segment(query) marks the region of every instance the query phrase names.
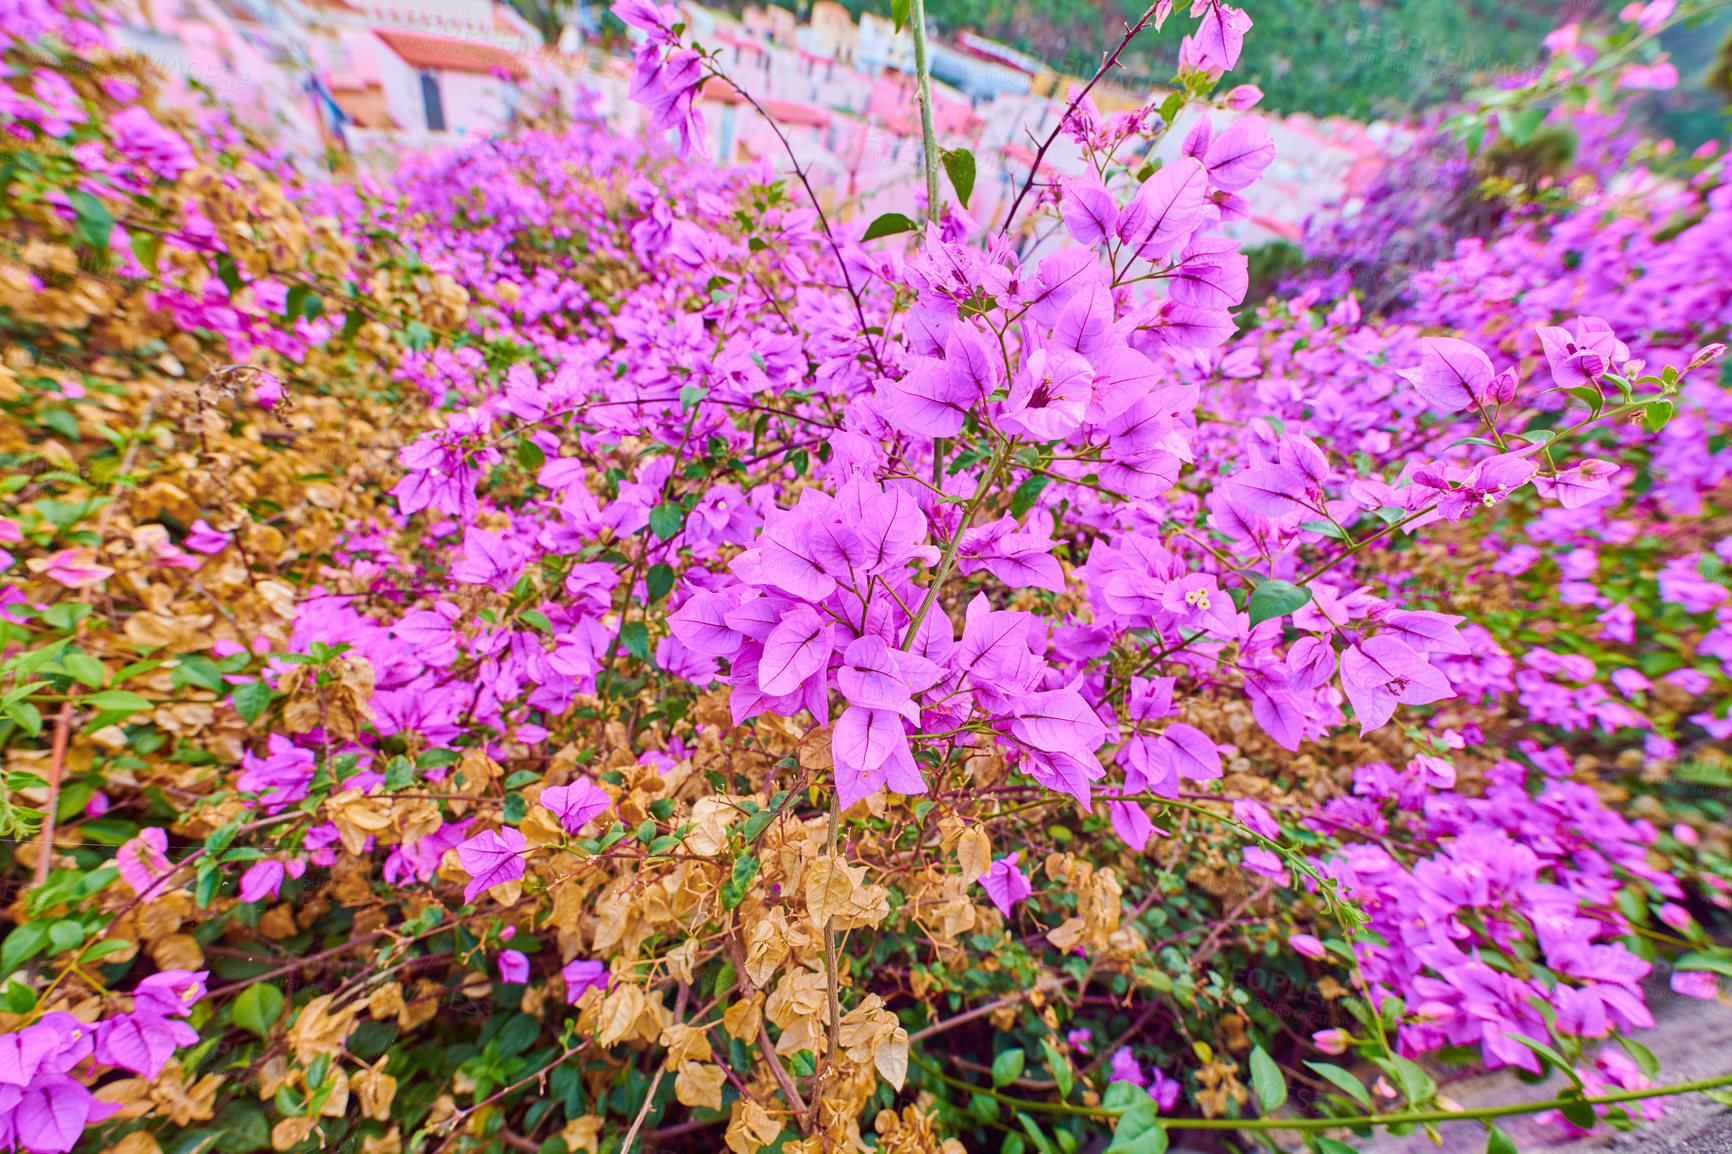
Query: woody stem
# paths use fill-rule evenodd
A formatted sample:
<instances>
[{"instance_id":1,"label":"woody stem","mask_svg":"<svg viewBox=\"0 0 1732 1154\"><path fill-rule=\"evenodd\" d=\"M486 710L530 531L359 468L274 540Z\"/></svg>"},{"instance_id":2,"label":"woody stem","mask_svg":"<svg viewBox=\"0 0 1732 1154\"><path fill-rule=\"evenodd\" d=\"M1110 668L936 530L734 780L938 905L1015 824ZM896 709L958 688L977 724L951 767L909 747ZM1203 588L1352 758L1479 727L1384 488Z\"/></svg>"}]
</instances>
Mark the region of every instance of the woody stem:
<instances>
[{"instance_id":1,"label":"woody stem","mask_svg":"<svg viewBox=\"0 0 1732 1154\"><path fill-rule=\"evenodd\" d=\"M911 649L924 620L935 604L943 586L954 566L961 537L972 520L975 513L997 483L998 475L1008 457L1016 449L1017 439L1012 437L996 454L991 468L980 483L959 521L957 530L948 543L938 570L919 609L908 626L902 647L904 651Z\"/></svg>"},{"instance_id":2,"label":"woody stem","mask_svg":"<svg viewBox=\"0 0 1732 1154\"><path fill-rule=\"evenodd\" d=\"M73 705L69 695L59 710L55 724L47 788L48 794L44 812L34 876L34 884L39 886L45 883L50 872L58 797L69 741Z\"/></svg>"},{"instance_id":3,"label":"woody stem","mask_svg":"<svg viewBox=\"0 0 1732 1154\"><path fill-rule=\"evenodd\" d=\"M912 0L909 20L914 46L917 93L922 129L927 205L926 220L938 220L942 214L938 174L940 159L933 117L927 40L926 36L924 0Z\"/></svg>"},{"instance_id":4,"label":"woody stem","mask_svg":"<svg viewBox=\"0 0 1732 1154\"><path fill-rule=\"evenodd\" d=\"M826 919L824 935L829 1026L828 1049L828 1061L832 1066L837 1062L839 1051L840 1012L837 967L839 962L833 925L833 917ZM828 824L828 853L833 869L838 868L836 860L840 815L839 793L833 795Z\"/></svg>"}]
</instances>

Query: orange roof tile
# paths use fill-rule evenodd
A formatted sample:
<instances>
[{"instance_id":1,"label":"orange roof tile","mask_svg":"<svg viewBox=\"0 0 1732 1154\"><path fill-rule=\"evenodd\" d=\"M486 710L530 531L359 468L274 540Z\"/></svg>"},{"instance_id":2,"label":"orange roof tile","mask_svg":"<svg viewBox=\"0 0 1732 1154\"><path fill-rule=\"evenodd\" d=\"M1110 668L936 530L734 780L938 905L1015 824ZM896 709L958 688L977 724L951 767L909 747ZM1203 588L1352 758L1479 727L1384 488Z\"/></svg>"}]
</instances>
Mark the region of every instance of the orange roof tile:
<instances>
[{"instance_id":1,"label":"orange roof tile","mask_svg":"<svg viewBox=\"0 0 1732 1154\"><path fill-rule=\"evenodd\" d=\"M796 102L776 100L767 100L763 102L766 111L772 119L779 123L793 125L813 125L821 127L828 126L831 120L831 113L826 109Z\"/></svg>"},{"instance_id":2,"label":"orange roof tile","mask_svg":"<svg viewBox=\"0 0 1732 1154\"><path fill-rule=\"evenodd\" d=\"M527 77L529 71L516 56L489 43L393 29L374 28L374 34L410 66L420 69L477 73L488 73L501 68L520 80Z\"/></svg>"},{"instance_id":3,"label":"orange roof tile","mask_svg":"<svg viewBox=\"0 0 1732 1154\"><path fill-rule=\"evenodd\" d=\"M698 95L699 99L727 104L744 104L744 98L729 84L715 77L705 79Z\"/></svg>"}]
</instances>

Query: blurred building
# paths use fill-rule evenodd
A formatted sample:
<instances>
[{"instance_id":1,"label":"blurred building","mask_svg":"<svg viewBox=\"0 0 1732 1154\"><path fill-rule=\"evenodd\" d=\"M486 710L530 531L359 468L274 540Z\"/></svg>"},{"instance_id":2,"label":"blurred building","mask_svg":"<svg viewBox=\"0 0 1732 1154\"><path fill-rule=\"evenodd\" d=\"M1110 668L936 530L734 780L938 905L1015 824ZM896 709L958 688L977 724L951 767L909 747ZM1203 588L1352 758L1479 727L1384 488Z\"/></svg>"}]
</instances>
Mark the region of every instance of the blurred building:
<instances>
[{"instance_id":1,"label":"blurred building","mask_svg":"<svg viewBox=\"0 0 1732 1154\"><path fill-rule=\"evenodd\" d=\"M526 108L585 100L626 132L642 130L645 113L629 99L631 58L584 50L598 4L586 2L557 45L544 45L534 27L502 0L129 0L120 40L151 57L189 91L203 86L271 128L311 164L326 147L346 148L371 168L387 169L401 149L423 149L504 132ZM816 0L804 24L782 5L747 6L739 17L691 2L680 4L689 34L742 90L711 80L698 98L712 156L725 165L768 164L791 172L791 151L829 213L866 221L887 210L905 211L924 194L922 126L915 97L912 33L868 12L856 22L836 0ZM1079 79L1056 73L1035 57L965 32L951 41L929 38L934 124L942 147L970 149L978 170L969 212L985 228L996 227L1030 174L1038 145L1053 132ZM1247 192L1253 217L1232 226L1246 243L1297 235L1308 215L1359 187L1384 161L1390 134L1347 122L1288 117L1271 120L1278 158L1263 181ZM1061 132L1040 158L1039 184L1087 173L1077 145ZM1091 93L1103 114L1146 106L1161 96L1102 83ZM1175 154L1189 121L1170 134L1157 154ZM1239 114L1216 112L1217 131Z\"/></svg>"}]
</instances>

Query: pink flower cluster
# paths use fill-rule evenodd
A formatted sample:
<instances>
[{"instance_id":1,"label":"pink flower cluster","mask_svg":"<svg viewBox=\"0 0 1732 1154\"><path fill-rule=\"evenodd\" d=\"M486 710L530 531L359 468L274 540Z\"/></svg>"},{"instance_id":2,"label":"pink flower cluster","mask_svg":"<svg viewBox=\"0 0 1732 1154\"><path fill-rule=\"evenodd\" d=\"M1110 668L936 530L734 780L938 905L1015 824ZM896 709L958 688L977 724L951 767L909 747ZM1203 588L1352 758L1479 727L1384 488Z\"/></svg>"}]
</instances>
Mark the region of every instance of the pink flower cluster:
<instances>
[{"instance_id":1,"label":"pink flower cluster","mask_svg":"<svg viewBox=\"0 0 1732 1154\"><path fill-rule=\"evenodd\" d=\"M133 992L133 1010L88 1025L67 1012L49 1012L17 1032L0 1035L0 1143L40 1154L65 1154L77 1144L86 1126L111 1116L120 1106L99 1102L73 1071L87 1059L153 1079L178 1047L197 1042L198 1034L183 1020L205 992L204 973L169 969L141 980Z\"/></svg>"}]
</instances>

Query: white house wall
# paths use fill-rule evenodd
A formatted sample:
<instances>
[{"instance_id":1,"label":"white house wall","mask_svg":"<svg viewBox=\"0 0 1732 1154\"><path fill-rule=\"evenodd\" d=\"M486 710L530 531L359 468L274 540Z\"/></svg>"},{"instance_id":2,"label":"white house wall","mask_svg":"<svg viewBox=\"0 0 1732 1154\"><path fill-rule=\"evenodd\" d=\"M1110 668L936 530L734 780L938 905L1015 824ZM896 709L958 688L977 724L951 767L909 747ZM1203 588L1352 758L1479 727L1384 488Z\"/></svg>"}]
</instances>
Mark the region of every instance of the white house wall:
<instances>
[{"instance_id":1,"label":"white house wall","mask_svg":"<svg viewBox=\"0 0 1732 1154\"><path fill-rule=\"evenodd\" d=\"M409 132L426 132L428 127L418 71L410 66L393 52L381 45L376 55L380 80L389 113L399 126Z\"/></svg>"},{"instance_id":2,"label":"white house wall","mask_svg":"<svg viewBox=\"0 0 1732 1154\"><path fill-rule=\"evenodd\" d=\"M492 75L446 71L439 74L443 108L447 128L459 134L473 136L486 135L505 122L509 114L504 85Z\"/></svg>"}]
</instances>

